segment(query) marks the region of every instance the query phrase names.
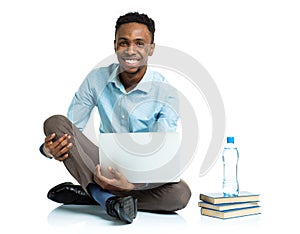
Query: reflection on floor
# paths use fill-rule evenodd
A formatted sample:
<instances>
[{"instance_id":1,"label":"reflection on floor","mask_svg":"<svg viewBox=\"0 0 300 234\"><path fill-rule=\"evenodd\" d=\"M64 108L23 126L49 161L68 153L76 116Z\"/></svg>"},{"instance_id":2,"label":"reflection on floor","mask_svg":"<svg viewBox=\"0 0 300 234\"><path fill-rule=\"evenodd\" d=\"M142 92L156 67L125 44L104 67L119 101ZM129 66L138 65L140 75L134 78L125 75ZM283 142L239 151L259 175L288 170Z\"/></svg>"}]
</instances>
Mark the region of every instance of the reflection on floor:
<instances>
[{"instance_id":1,"label":"reflection on floor","mask_svg":"<svg viewBox=\"0 0 300 234\"><path fill-rule=\"evenodd\" d=\"M88 205L61 205L53 210L48 216L48 225L57 228L63 228L63 229L74 226L80 227L81 231L83 231L78 233L87 233L88 229L90 234L92 229L94 231L96 230L108 228L111 230L112 227L117 226L119 231L130 231L130 230L135 232L138 230L143 231L143 233L154 232L158 230L170 230L170 228L176 226L176 230L184 230L187 225L185 219L175 212L166 214L143 212L139 211L137 216L133 223L129 225L124 224L123 222L119 221L114 218L107 215L104 209L98 206ZM79 231L77 228L77 232ZM121 230L120 229L123 226Z\"/></svg>"}]
</instances>

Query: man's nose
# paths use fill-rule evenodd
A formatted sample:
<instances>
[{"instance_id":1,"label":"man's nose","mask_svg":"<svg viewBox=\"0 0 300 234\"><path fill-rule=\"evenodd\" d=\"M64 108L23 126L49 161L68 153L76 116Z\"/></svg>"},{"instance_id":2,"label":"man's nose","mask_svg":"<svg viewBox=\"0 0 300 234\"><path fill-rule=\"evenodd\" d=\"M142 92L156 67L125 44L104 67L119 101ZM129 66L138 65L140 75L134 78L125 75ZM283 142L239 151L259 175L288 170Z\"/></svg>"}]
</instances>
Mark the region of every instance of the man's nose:
<instances>
[{"instance_id":1,"label":"man's nose","mask_svg":"<svg viewBox=\"0 0 300 234\"><path fill-rule=\"evenodd\" d=\"M130 44L127 48L126 52L131 55L136 53L136 46L134 44Z\"/></svg>"}]
</instances>

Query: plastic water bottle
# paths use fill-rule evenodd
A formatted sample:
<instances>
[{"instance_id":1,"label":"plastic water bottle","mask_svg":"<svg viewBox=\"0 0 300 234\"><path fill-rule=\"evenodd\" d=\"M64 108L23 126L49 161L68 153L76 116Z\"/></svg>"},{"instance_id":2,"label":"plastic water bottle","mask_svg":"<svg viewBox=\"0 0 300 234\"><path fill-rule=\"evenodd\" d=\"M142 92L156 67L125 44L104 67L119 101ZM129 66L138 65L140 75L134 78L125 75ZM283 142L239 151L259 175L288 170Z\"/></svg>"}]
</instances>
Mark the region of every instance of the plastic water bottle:
<instances>
[{"instance_id":1,"label":"plastic water bottle","mask_svg":"<svg viewBox=\"0 0 300 234\"><path fill-rule=\"evenodd\" d=\"M238 163L239 155L238 150L234 143L234 137L227 137L227 143L225 147L224 148L222 157L223 161L223 195L226 196L238 196L239 192L238 173L237 174L238 168Z\"/></svg>"}]
</instances>

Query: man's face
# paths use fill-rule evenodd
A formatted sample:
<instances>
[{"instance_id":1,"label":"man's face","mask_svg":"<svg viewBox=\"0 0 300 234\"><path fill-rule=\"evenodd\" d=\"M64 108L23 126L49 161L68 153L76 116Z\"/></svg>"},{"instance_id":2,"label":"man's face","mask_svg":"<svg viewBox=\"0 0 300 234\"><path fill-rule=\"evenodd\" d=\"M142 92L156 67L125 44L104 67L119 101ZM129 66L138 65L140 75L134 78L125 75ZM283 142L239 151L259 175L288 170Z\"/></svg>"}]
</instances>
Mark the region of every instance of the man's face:
<instances>
[{"instance_id":1,"label":"man's face","mask_svg":"<svg viewBox=\"0 0 300 234\"><path fill-rule=\"evenodd\" d=\"M146 25L138 23L127 23L122 25L121 25L116 34L116 38L114 42L114 47L117 55L121 70L121 72L126 71L124 72L133 74L138 73L143 66L147 65L148 56L152 56L154 49L154 44L152 44L152 36Z\"/></svg>"}]
</instances>

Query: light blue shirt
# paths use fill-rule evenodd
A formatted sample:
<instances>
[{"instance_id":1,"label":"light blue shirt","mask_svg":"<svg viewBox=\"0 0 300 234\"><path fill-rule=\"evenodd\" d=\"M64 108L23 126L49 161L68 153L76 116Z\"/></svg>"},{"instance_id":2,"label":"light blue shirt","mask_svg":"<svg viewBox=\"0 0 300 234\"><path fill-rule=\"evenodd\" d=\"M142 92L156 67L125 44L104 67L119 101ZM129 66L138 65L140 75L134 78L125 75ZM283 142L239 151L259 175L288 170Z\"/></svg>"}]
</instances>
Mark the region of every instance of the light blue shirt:
<instances>
[{"instance_id":1,"label":"light blue shirt","mask_svg":"<svg viewBox=\"0 0 300 234\"><path fill-rule=\"evenodd\" d=\"M135 88L128 93L118 78L118 64L111 64L110 66L97 68L90 72L81 85L76 93L68 110L68 118L82 131L86 125L93 109L96 105L98 109L101 121L99 129L101 133L122 132L171 132L176 131L177 123L179 118L178 111L179 106L177 92L160 73L153 71L148 67L144 76Z\"/></svg>"}]
</instances>

